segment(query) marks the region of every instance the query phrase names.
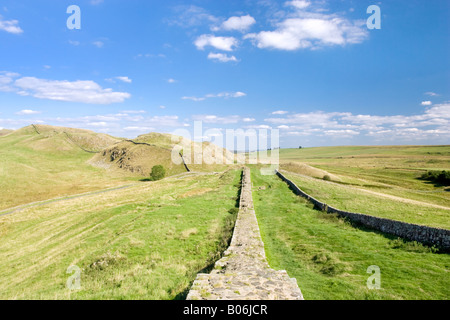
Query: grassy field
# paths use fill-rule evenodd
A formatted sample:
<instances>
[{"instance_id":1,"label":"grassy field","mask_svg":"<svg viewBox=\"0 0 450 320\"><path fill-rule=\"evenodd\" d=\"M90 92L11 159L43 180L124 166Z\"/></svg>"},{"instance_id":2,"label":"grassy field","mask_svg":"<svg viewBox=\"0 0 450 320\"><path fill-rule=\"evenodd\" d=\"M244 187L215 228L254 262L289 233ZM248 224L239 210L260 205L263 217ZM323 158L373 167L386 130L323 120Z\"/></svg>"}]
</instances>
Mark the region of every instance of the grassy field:
<instances>
[{"instance_id":1,"label":"grassy field","mask_svg":"<svg viewBox=\"0 0 450 320\"><path fill-rule=\"evenodd\" d=\"M217 260L228 244L236 216L233 210L237 204L240 176L240 171L233 170L220 174L192 174L181 177L168 178L158 182L147 182L127 189L114 191L32 208L0 218L0 299L181 299L198 272ZM65 283L71 274L66 273L67 267L77 265L81 270L81 290L69 291Z\"/></svg>"},{"instance_id":2,"label":"grassy field","mask_svg":"<svg viewBox=\"0 0 450 320\"><path fill-rule=\"evenodd\" d=\"M391 195L443 206L450 206L450 196L449 187L441 186L422 180L418 179L422 174L429 170L450 170L450 146L378 146L356 147L331 147L321 148L287 149L280 150L280 156L281 168L298 173L320 178L328 174L333 181L343 184ZM317 169L322 170L321 174L311 174L301 169L292 170L293 165L305 164Z\"/></svg>"},{"instance_id":3,"label":"grassy field","mask_svg":"<svg viewBox=\"0 0 450 320\"><path fill-rule=\"evenodd\" d=\"M282 171L284 175L304 191L318 200L339 209L347 211L367 214L379 217L428 226L450 229L450 207L447 209L439 207L430 203L421 202L405 198L395 197L381 192L373 193L369 190L364 189L321 180L304 176Z\"/></svg>"},{"instance_id":4,"label":"grassy field","mask_svg":"<svg viewBox=\"0 0 450 320\"><path fill-rule=\"evenodd\" d=\"M356 227L334 215L329 215L315 210L301 198L293 194L286 184L275 176L261 176L258 170L252 170L253 196L256 212L269 263L274 269L285 269L291 277L295 277L304 295L307 300L323 299L328 300L345 299L447 299L450 295L450 279L448 275L450 264L450 255L436 252L431 248L415 243L402 241L381 233ZM374 265L381 268L381 290L369 290L366 285L367 280L371 274L366 273L368 267Z\"/></svg>"}]
</instances>

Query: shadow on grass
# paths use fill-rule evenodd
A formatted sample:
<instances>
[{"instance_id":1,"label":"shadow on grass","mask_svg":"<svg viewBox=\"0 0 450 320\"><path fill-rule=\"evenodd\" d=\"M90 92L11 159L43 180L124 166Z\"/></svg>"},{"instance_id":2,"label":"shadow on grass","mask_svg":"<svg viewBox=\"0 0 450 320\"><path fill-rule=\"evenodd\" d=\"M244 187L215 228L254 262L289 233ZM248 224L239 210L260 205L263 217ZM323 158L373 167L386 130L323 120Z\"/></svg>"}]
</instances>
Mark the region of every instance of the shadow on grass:
<instances>
[{"instance_id":1,"label":"shadow on grass","mask_svg":"<svg viewBox=\"0 0 450 320\"><path fill-rule=\"evenodd\" d=\"M211 273L215 266L215 263L221 259L226 249L230 246L234 230L237 217L237 213L239 212L240 202L240 198L242 190L243 171L241 171L240 179L238 183L233 186L238 188L237 197L236 196L235 206L227 211L231 214L226 217L221 229L219 236L220 242L218 245L216 253L212 258L208 259L206 267L194 273L194 277L195 276L200 273L207 274ZM193 283L195 279L183 291L177 294L173 300L186 300Z\"/></svg>"}]
</instances>

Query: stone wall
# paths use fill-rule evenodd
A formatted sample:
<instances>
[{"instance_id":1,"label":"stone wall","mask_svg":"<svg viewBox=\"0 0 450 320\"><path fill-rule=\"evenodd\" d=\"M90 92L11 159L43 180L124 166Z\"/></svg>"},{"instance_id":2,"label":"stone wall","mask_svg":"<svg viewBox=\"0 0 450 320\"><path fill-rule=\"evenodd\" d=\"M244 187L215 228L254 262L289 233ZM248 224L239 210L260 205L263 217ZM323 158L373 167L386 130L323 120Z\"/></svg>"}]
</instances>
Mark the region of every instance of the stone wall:
<instances>
[{"instance_id":1,"label":"stone wall","mask_svg":"<svg viewBox=\"0 0 450 320\"><path fill-rule=\"evenodd\" d=\"M210 274L198 274L186 299L189 300L304 300L296 279L290 278L286 270L274 270L270 268L265 255L264 244L261 238L258 224L253 205L252 194L252 186L249 168L244 168L243 172L239 211L230 246L225 252L223 258L216 262L214 268Z\"/></svg>"},{"instance_id":2,"label":"stone wall","mask_svg":"<svg viewBox=\"0 0 450 320\"><path fill-rule=\"evenodd\" d=\"M303 191L290 180L285 177L284 175L277 171L277 175L290 186L295 193L305 198L309 201L314 204L315 208L330 213L337 214L350 220L369 228L406 239L408 240L420 242L429 245L434 245L446 251L450 251L450 230L430 227L419 225L411 224L399 221L376 217L364 214L348 212L340 210L319 201Z\"/></svg>"}]
</instances>

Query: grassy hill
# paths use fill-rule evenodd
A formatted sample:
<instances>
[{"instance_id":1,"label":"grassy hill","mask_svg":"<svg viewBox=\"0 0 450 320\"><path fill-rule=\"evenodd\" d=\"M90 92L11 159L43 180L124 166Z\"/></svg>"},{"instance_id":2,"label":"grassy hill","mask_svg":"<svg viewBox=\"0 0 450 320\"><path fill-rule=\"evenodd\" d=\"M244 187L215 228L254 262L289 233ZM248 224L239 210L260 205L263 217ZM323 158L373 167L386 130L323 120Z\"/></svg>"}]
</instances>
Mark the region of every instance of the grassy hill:
<instances>
[{"instance_id":1,"label":"grassy hill","mask_svg":"<svg viewBox=\"0 0 450 320\"><path fill-rule=\"evenodd\" d=\"M94 155L82 149L75 141L85 148L96 150L110 143L116 143L118 139L105 135L83 130L46 126L28 126L0 138L0 210L23 204L46 199L112 187L126 183L129 179L111 172L96 168L86 162ZM73 139L67 138L68 133Z\"/></svg>"},{"instance_id":2,"label":"grassy hill","mask_svg":"<svg viewBox=\"0 0 450 320\"><path fill-rule=\"evenodd\" d=\"M0 136L8 135L9 134L13 132L13 130L5 129L1 129L0 132Z\"/></svg>"},{"instance_id":3,"label":"grassy hill","mask_svg":"<svg viewBox=\"0 0 450 320\"><path fill-rule=\"evenodd\" d=\"M113 187L134 181L149 178L152 167L156 165L164 165L167 177L187 171L183 163L175 164L172 160L172 150L181 138L169 134L151 133L140 136L132 140L118 138L88 130L42 125L30 125L0 137L0 210L36 201ZM223 171L230 167L226 165L214 164L215 155L221 153L227 156L234 156L225 150L206 143L201 144L188 141L192 148L197 144L204 149L213 148L211 164L194 165L194 154L190 159L192 164L188 164L190 170L206 172ZM175 157L180 160L180 156L175 151ZM187 163L189 159L185 156Z\"/></svg>"}]
</instances>

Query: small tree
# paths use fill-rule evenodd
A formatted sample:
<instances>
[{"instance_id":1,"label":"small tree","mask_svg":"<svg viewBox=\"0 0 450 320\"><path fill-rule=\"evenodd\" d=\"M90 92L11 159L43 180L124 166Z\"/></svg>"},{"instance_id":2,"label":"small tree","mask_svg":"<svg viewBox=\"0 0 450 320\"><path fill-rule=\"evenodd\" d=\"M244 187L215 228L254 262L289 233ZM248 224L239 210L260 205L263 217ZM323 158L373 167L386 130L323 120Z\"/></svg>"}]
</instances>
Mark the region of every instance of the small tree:
<instances>
[{"instance_id":1,"label":"small tree","mask_svg":"<svg viewBox=\"0 0 450 320\"><path fill-rule=\"evenodd\" d=\"M154 181L160 180L164 178L166 173L164 167L161 165L155 165L157 166L153 166L152 169L150 176L151 180Z\"/></svg>"}]
</instances>

